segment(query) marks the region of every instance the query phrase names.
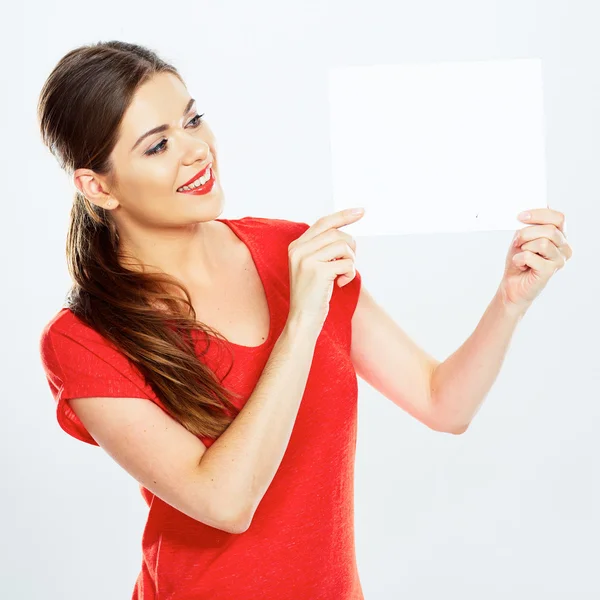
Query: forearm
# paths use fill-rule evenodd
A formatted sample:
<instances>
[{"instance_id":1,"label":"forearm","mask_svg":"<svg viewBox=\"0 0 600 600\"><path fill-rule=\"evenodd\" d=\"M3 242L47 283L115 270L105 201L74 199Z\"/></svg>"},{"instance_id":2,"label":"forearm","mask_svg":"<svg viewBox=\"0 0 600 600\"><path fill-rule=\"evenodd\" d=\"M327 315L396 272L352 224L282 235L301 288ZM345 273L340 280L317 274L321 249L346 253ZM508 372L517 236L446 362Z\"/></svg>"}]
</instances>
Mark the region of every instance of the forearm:
<instances>
[{"instance_id":1,"label":"forearm","mask_svg":"<svg viewBox=\"0 0 600 600\"><path fill-rule=\"evenodd\" d=\"M503 301L499 290L490 303L475 330L459 349L437 366L432 376L432 397L433 409L436 413L436 420L447 424L450 431L463 432L476 414L497 376L502 365L515 329L525 312L507 308Z\"/></svg>"},{"instance_id":2,"label":"forearm","mask_svg":"<svg viewBox=\"0 0 600 600\"><path fill-rule=\"evenodd\" d=\"M312 323L308 324L301 318L290 316L268 359L252 393L235 419L202 456L200 465L212 483L211 490L218 503L216 510L221 516L220 520L239 531L247 528L257 507L276 474L288 445L304 392L313 359L318 333Z\"/></svg>"}]
</instances>

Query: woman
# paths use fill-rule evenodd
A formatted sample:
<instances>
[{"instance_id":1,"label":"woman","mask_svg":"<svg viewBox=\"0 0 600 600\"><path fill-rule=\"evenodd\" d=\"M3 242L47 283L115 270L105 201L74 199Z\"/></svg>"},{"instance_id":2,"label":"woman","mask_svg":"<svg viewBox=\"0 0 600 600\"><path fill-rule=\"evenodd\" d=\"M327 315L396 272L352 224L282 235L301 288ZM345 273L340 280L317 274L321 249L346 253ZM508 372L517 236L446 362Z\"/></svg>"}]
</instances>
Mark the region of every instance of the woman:
<instances>
[{"instance_id":1,"label":"woman","mask_svg":"<svg viewBox=\"0 0 600 600\"><path fill-rule=\"evenodd\" d=\"M477 328L461 348L441 364L419 348L367 293L354 266L356 245L350 236L337 229L361 218L362 212L341 211L318 220L314 225L268 218L218 219L223 202L215 140L177 71L146 48L117 41L76 48L61 59L42 88L38 110L42 138L77 186L67 243L68 266L74 282L67 304L45 327L40 340L41 359L56 403L59 426L76 439L100 446L138 481L149 511L142 541L143 561L133 594L133 600L309 599L362 600L354 549L353 478L357 408L357 374L391 400L436 431L464 433L497 374L515 326L553 274L573 255L564 235L564 214L540 208L521 218L533 224L516 233L499 289Z\"/></svg>"},{"instance_id":2,"label":"woman","mask_svg":"<svg viewBox=\"0 0 600 600\"><path fill-rule=\"evenodd\" d=\"M215 139L175 69L146 48L119 41L76 48L61 59L41 90L38 112L42 139L77 185L67 243L68 267L74 283L66 304L45 327L39 343L43 365L56 403L59 426L78 440L100 446L138 481L150 511L142 539L143 560L132 599L357 599L362 598L354 551L353 510L353 470L356 435L356 376L350 356L351 319L360 291L360 276L354 269L354 240L337 229L362 217L347 210L321 219L314 225L267 218L219 219L223 204Z\"/></svg>"}]
</instances>

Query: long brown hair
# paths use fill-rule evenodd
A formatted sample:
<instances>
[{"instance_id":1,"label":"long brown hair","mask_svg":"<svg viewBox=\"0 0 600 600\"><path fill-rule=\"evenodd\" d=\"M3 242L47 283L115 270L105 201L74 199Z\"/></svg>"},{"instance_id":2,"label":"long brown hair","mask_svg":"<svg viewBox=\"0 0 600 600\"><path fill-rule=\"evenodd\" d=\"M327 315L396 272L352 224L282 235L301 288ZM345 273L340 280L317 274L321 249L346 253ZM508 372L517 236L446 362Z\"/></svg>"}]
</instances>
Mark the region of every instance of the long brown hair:
<instances>
[{"instance_id":1,"label":"long brown hair","mask_svg":"<svg viewBox=\"0 0 600 600\"><path fill-rule=\"evenodd\" d=\"M218 332L197 322L188 289L171 275L127 269L119 260L119 234L109 211L97 206L77 190L72 207L66 245L68 269L74 283L67 295L66 306L80 319L117 347L139 370L172 417L197 436L216 437L224 431L240 410L227 398L235 392L226 389L211 370L197 356L191 330L201 331L207 346L211 343L208 331L216 338L222 337ZM169 72L180 78L178 71L147 48L123 41L109 41L79 47L68 52L57 64L43 85L38 102L38 120L43 142L70 176L77 168L88 168L114 182L114 173L110 155L117 141L120 123L138 87L156 73ZM185 298L165 292L169 285L182 289Z\"/></svg>"}]
</instances>

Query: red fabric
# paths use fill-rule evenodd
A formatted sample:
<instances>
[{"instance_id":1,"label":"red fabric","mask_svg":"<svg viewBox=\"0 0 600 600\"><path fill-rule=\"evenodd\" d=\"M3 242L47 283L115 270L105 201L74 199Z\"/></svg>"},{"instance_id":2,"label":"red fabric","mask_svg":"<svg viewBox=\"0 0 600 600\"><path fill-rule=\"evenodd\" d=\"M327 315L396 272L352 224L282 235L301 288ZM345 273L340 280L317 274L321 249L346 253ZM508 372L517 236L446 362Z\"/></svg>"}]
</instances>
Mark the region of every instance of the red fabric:
<instances>
[{"instance_id":1,"label":"red fabric","mask_svg":"<svg viewBox=\"0 0 600 600\"><path fill-rule=\"evenodd\" d=\"M351 322L362 282L358 270L355 279L341 289L334 285L329 313L317 342L306 387L286 452L275 476L256 511L249 529L241 534L230 534L187 517L140 485L141 493L150 508L142 539L142 563L131 600L364 600L355 557L354 534L354 466L357 424L357 379L350 356ZM68 398L94 396L146 398L162 406L149 385L125 357L64 307L44 328L40 341L41 360L56 404L58 423L65 432L84 442L98 445L68 405ZM234 220L221 219L249 248L265 288L271 315L271 329L266 343L254 348L230 344L234 352L234 367L224 380L230 356L212 343L204 359L227 387L243 394L242 400L232 399L241 407L250 396L288 317L290 291L287 246L310 226L305 223L266 218L246 217ZM215 440L200 438L208 447Z\"/></svg>"}]
</instances>

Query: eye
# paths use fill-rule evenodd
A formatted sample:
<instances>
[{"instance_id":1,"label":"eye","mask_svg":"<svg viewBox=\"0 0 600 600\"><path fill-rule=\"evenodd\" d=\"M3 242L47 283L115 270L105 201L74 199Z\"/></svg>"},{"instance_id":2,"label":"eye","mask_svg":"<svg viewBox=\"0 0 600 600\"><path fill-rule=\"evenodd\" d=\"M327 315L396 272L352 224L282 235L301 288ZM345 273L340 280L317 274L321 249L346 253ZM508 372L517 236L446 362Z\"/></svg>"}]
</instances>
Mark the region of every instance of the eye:
<instances>
[{"instance_id":1,"label":"eye","mask_svg":"<svg viewBox=\"0 0 600 600\"><path fill-rule=\"evenodd\" d=\"M145 152L146 155L153 155L161 153L166 149L167 140L163 139L160 143ZM193 128L198 128L202 122L202 118L205 113L201 115L196 115L190 120L188 124Z\"/></svg>"},{"instance_id":2,"label":"eye","mask_svg":"<svg viewBox=\"0 0 600 600\"><path fill-rule=\"evenodd\" d=\"M203 115L197 115L191 119L190 124L193 123L192 127L197 127L201 124L202 120L202 116L203 117L205 113L201 114Z\"/></svg>"}]
</instances>

